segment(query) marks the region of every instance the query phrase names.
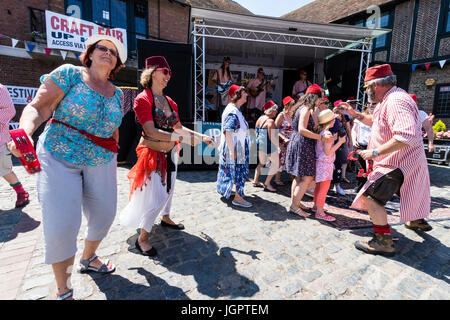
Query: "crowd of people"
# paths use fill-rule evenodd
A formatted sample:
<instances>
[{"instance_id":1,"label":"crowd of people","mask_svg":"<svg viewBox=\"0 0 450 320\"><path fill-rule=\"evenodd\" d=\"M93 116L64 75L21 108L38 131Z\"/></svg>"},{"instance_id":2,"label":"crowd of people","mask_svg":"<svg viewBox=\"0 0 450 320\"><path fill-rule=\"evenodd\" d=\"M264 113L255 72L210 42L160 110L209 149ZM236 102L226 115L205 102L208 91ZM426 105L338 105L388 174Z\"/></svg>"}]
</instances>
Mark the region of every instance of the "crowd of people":
<instances>
[{"instance_id":1,"label":"crowd of people","mask_svg":"<svg viewBox=\"0 0 450 320\"><path fill-rule=\"evenodd\" d=\"M358 185L358 193L352 207L368 211L374 226L374 238L368 242L356 242L356 248L372 254L394 255L395 251L384 207L395 193L400 193L400 218L409 228L427 230L431 228L424 219L430 212L429 175L423 147L421 129L422 125L416 103L406 92L398 87L389 64L368 68L365 80L369 102L362 111L348 103L336 100L332 109L323 89L316 84L296 85L294 95L283 98L283 109L278 115L278 106L272 101L260 100L262 113L256 120L258 164L255 171L254 186L264 188L271 193L277 190L271 184L281 185L280 172L285 170L292 178L290 212L307 218L311 209L317 219L332 221L337 219L325 211L326 196L331 184L340 195L340 183L345 180L347 156L354 148L365 173ZM41 77L41 84L35 97L25 108L20 119L19 127L31 138L36 129L51 117L38 141L37 153L42 169L37 178L37 191L42 213L45 247L45 262L52 265L58 292L58 299L73 299L70 277L77 249L77 239L83 213L87 220L84 248L77 268L80 273L91 272L107 274L115 271L116 267L111 261L98 258L95 251L107 234L116 215L117 203L116 157L119 126L123 116L122 90L111 83L127 59L126 48L111 36L95 35L86 40L87 49L80 57L83 67L66 64ZM185 227L171 220L170 213L177 172L177 161L181 143L214 145L214 139L184 127L178 115L178 104L163 92L172 76L170 65L163 56L148 57L140 81L144 89L135 100L134 110L142 128L142 137L137 148L138 161L129 172L130 190L129 204L120 212L120 224L141 230L134 246L144 256L156 256L157 251L148 239L157 216L162 215L161 226L181 230ZM217 182L217 192L225 198L233 197L232 206L250 208L253 204L245 199L245 183L248 179L250 152L249 125L241 109L248 101L251 87L231 85L221 103L226 102L221 117L221 133ZM24 206L29 196L23 189L5 159L6 146L17 158L21 155L15 144L2 135L0 155L2 163L1 172L18 194L17 206ZM314 189L314 207L307 208L301 202L307 189ZM232 79L225 58L222 72L218 81L224 86ZM3 135L4 124L12 118L13 111L2 111L0 115ZM256 88L262 92L272 85L259 78ZM267 176L264 183L260 182L261 173Z\"/></svg>"}]
</instances>

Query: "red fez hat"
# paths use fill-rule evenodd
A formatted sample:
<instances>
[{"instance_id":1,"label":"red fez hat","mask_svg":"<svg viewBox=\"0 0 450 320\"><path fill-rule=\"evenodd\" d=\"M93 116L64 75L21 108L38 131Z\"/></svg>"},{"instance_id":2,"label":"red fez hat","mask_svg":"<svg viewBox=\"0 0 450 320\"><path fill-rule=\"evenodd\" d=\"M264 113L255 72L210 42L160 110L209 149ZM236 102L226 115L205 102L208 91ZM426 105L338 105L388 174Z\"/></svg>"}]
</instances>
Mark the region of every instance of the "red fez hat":
<instances>
[{"instance_id":1,"label":"red fez hat","mask_svg":"<svg viewBox=\"0 0 450 320\"><path fill-rule=\"evenodd\" d=\"M338 107L343 101L342 100L338 100L336 101L335 101L333 105L334 107Z\"/></svg>"},{"instance_id":2,"label":"red fez hat","mask_svg":"<svg viewBox=\"0 0 450 320\"><path fill-rule=\"evenodd\" d=\"M295 100L290 96L285 97L282 101L284 106L285 106L290 102Z\"/></svg>"},{"instance_id":3,"label":"red fez hat","mask_svg":"<svg viewBox=\"0 0 450 320\"><path fill-rule=\"evenodd\" d=\"M352 96L346 99L348 100L346 101L351 100L355 100L355 98L356 97Z\"/></svg>"},{"instance_id":4,"label":"red fez hat","mask_svg":"<svg viewBox=\"0 0 450 320\"><path fill-rule=\"evenodd\" d=\"M302 69L301 71L300 69L300 74L307 74L307 72L306 71Z\"/></svg>"},{"instance_id":5,"label":"red fez hat","mask_svg":"<svg viewBox=\"0 0 450 320\"><path fill-rule=\"evenodd\" d=\"M261 68L258 68L257 72L259 73L260 72L264 72L263 68L259 67Z\"/></svg>"},{"instance_id":6,"label":"red fez hat","mask_svg":"<svg viewBox=\"0 0 450 320\"><path fill-rule=\"evenodd\" d=\"M414 94L409 94L412 99L413 99L416 104L417 104L417 96Z\"/></svg>"},{"instance_id":7,"label":"red fez hat","mask_svg":"<svg viewBox=\"0 0 450 320\"><path fill-rule=\"evenodd\" d=\"M265 111L276 105L272 100L270 100L264 104L264 107L263 105L264 111Z\"/></svg>"},{"instance_id":8,"label":"red fez hat","mask_svg":"<svg viewBox=\"0 0 450 320\"><path fill-rule=\"evenodd\" d=\"M240 87L237 85L233 85L229 88L228 93L228 95L231 97L233 97L237 91L238 91Z\"/></svg>"},{"instance_id":9,"label":"red fez hat","mask_svg":"<svg viewBox=\"0 0 450 320\"><path fill-rule=\"evenodd\" d=\"M383 78L393 74L393 73L389 64L384 64L382 65L376 65L370 68L368 68L366 72L364 81L366 82L372 80L380 78Z\"/></svg>"},{"instance_id":10,"label":"red fez hat","mask_svg":"<svg viewBox=\"0 0 450 320\"><path fill-rule=\"evenodd\" d=\"M326 95L321 99L328 100L329 100L327 96Z\"/></svg>"},{"instance_id":11,"label":"red fez hat","mask_svg":"<svg viewBox=\"0 0 450 320\"><path fill-rule=\"evenodd\" d=\"M162 56L153 56L146 59L145 62L146 69L151 68L149 67L161 68L165 68L170 69L170 67L168 63L164 57Z\"/></svg>"},{"instance_id":12,"label":"red fez hat","mask_svg":"<svg viewBox=\"0 0 450 320\"><path fill-rule=\"evenodd\" d=\"M322 89L321 88L319 85L315 84L312 85L307 88L307 89L305 94L312 93L316 94L320 94Z\"/></svg>"}]
</instances>

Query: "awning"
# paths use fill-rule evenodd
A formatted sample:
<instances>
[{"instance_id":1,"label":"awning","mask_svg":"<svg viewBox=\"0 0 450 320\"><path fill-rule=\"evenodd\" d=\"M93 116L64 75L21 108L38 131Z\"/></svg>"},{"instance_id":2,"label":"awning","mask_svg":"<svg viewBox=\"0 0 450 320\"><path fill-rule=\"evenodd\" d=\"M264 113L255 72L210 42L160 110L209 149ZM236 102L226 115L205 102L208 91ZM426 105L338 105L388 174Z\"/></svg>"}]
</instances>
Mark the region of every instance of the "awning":
<instances>
[{"instance_id":1,"label":"awning","mask_svg":"<svg viewBox=\"0 0 450 320\"><path fill-rule=\"evenodd\" d=\"M217 10L192 7L191 17L200 25L204 25L204 29L199 29L197 35L207 37L205 50L208 62L221 62L218 58L227 55L234 57L233 63L242 64L263 65L281 68L297 68L314 60L321 60L342 50L347 51L362 51L362 44L367 44L372 39L388 33L391 29L375 29L346 25L303 22L263 16L225 12Z\"/></svg>"}]
</instances>

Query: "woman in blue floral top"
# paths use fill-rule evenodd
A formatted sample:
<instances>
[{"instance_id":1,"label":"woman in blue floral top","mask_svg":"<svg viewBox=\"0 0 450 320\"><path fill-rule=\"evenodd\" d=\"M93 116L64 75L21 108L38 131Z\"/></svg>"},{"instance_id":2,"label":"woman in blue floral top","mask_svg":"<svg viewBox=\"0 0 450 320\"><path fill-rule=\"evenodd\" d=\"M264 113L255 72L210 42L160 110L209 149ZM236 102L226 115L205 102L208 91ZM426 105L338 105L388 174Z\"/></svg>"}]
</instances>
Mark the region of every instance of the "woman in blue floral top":
<instances>
[{"instance_id":1,"label":"woman in blue floral top","mask_svg":"<svg viewBox=\"0 0 450 320\"><path fill-rule=\"evenodd\" d=\"M118 131L122 118L122 91L111 83L127 58L126 49L120 41L110 36L94 35L86 41L87 48L80 57L84 67L66 64L41 77L41 85L34 99L24 110L20 120L20 125L30 137L39 126L53 115L39 139L37 150L42 169L37 178L37 191L42 210L43 225L46 249L45 262L52 265L58 289L58 299L73 299L73 291L70 284L71 269L73 265L77 248L76 244L83 213L87 220L87 227L85 245L78 268L78 272L87 272L112 273L116 268L109 260L102 262L95 253L100 243L107 234L116 214L117 198L116 159ZM12 143L9 149L17 156L21 155Z\"/></svg>"}]
</instances>

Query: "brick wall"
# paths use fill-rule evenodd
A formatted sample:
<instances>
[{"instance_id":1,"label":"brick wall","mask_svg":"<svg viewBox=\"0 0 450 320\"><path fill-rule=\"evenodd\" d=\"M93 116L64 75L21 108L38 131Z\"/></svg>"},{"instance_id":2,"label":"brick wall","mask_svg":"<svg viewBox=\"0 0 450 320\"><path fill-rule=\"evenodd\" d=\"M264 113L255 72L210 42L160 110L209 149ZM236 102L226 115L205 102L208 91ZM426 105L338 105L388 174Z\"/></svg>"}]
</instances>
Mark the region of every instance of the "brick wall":
<instances>
[{"instance_id":1,"label":"brick wall","mask_svg":"<svg viewBox=\"0 0 450 320\"><path fill-rule=\"evenodd\" d=\"M414 13L415 1L408 1L400 4L395 7L395 13L393 29L392 34L392 43L390 57L390 61L397 63L404 62L408 60L409 51L411 36L411 32L413 20Z\"/></svg>"},{"instance_id":2,"label":"brick wall","mask_svg":"<svg viewBox=\"0 0 450 320\"><path fill-rule=\"evenodd\" d=\"M188 35L189 23L189 8L181 5L177 3L173 3L165 0L148 0L149 16L149 34L155 37L159 37L162 39L185 43L189 41ZM159 11L158 12L158 6L159 4Z\"/></svg>"},{"instance_id":3,"label":"brick wall","mask_svg":"<svg viewBox=\"0 0 450 320\"><path fill-rule=\"evenodd\" d=\"M440 44L439 51L438 55L441 56L450 55L450 36L449 38L445 38L441 39Z\"/></svg>"},{"instance_id":4,"label":"brick wall","mask_svg":"<svg viewBox=\"0 0 450 320\"><path fill-rule=\"evenodd\" d=\"M409 89L410 93L413 93L417 95L418 100L417 102L420 109L422 109L428 113L432 112L434 104L435 96L436 86L427 87L425 84L426 79L432 78L436 80L436 84L441 84L450 83L450 65L445 65L443 69L440 68L440 66L432 66L426 71L422 69L416 69L411 75L411 77ZM450 118L439 118L447 125L445 126L450 126ZM436 117L435 122L438 120Z\"/></svg>"},{"instance_id":5,"label":"brick wall","mask_svg":"<svg viewBox=\"0 0 450 320\"><path fill-rule=\"evenodd\" d=\"M28 7L31 7L44 10L50 10L59 13L64 13L64 0L50 0L46 1L38 0L24 0L20 1L14 0L2 0L0 3L0 33L7 35L7 36L22 40L31 40L31 35L30 16Z\"/></svg>"},{"instance_id":6,"label":"brick wall","mask_svg":"<svg viewBox=\"0 0 450 320\"><path fill-rule=\"evenodd\" d=\"M415 32L415 39L413 53L413 60L417 60L429 58L433 57L436 40L436 32L438 23L441 0L428 0L424 1L419 1L419 8L417 20L417 24Z\"/></svg>"}]
</instances>

